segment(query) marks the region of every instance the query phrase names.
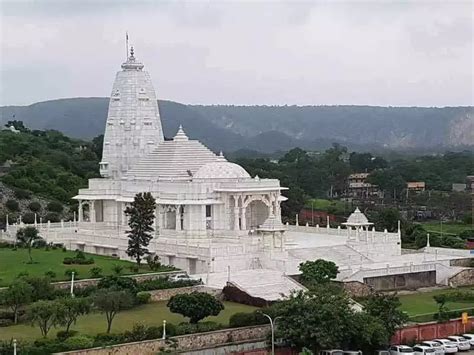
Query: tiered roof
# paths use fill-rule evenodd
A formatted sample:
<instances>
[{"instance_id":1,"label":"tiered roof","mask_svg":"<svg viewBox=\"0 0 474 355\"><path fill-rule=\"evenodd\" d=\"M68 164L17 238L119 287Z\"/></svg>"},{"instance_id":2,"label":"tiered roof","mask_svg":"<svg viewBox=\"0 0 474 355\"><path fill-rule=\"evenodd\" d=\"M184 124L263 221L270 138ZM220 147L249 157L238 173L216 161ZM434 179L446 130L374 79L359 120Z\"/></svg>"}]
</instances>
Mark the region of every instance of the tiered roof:
<instances>
[{"instance_id":1,"label":"tiered roof","mask_svg":"<svg viewBox=\"0 0 474 355\"><path fill-rule=\"evenodd\" d=\"M208 163L218 162L220 158L197 140L189 140L180 125L176 135L172 141L165 141L159 144L158 147L132 167L125 175L126 178L149 179L191 179L200 167Z\"/></svg>"}]
</instances>

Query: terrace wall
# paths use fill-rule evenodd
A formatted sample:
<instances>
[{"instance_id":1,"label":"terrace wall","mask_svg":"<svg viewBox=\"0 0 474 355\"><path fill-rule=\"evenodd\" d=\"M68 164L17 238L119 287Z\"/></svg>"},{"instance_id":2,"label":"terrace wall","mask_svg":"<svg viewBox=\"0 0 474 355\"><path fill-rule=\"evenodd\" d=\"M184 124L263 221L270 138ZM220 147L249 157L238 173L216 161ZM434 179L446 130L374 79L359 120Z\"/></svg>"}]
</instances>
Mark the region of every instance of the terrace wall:
<instances>
[{"instance_id":1,"label":"terrace wall","mask_svg":"<svg viewBox=\"0 0 474 355\"><path fill-rule=\"evenodd\" d=\"M424 272L415 272L404 274L390 275L364 278L364 282L372 288L377 291L399 290L414 289L425 287L436 286L436 271L426 271Z\"/></svg>"},{"instance_id":2,"label":"terrace wall","mask_svg":"<svg viewBox=\"0 0 474 355\"><path fill-rule=\"evenodd\" d=\"M254 342L258 343L265 340L270 330L269 325L256 326L240 328L228 329L211 332L195 334L173 337L167 340L160 339L109 346L102 348L95 348L79 350L61 353L59 354L82 355L136 355L134 354L147 355L155 354L165 350L169 350L175 353L184 352L190 350L196 350L216 347L220 345L230 345L238 343L250 342ZM259 347L261 348L261 342Z\"/></svg>"},{"instance_id":3,"label":"terrace wall","mask_svg":"<svg viewBox=\"0 0 474 355\"><path fill-rule=\"evenodd\" d=\"M437 338L444 338L448 336L469 332L474 329L474 317L469 317L467 325L463 325L461 319L455 319L445 323L437 323L435 322L425 323L409 326L402 329L398 330L392 339L392 344L403 344L427 340L431 340Z\"/></svg>"},{"instance_id":4,"label":"terrace wall","mask_svg":"<svg viewBox=\"0 0 474 355\"><path fill-rule=\"evenodd\" d=\"M474 285L474 269L467 269L459 272L453 276L449 278L449 285L452 287L467 286Z\"/></svg>"}]
</instances>

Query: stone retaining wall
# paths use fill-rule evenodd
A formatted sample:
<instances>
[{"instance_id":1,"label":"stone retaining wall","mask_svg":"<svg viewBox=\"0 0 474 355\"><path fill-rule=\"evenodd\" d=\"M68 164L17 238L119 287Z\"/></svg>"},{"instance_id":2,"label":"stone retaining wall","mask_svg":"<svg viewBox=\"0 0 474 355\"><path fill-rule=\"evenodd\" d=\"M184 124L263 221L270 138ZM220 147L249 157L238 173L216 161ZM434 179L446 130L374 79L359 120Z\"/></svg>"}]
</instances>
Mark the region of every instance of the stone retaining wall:
<instances>
[{"instance_id":1,"label":"stone retaining wall","mask_svg":"<svg viewBox=\"0 0 474 355\"><path fill-rule=\"evenodd\" d=\"M203 349L220 345L249 341L258 341L265 340L270 330L269 324L268 325L257 326L240 328L228 329L211 332L195 334L173 337L166 340L159 339L109 346L101 348L95 348L72 351L57 354L84 355L134 355L138 354L143 355L152 355L166 350L174 352Z\"/></svg>"},{"instance_id":2,"label":"stone retaining wall","mask_svg":"<svg viewBox=\"0 0 474 355\"><path fill-rule=\"evenodd\" d=\"M352 297L367 297L371 295L374 292L372 288L368 285L358 281L350 281L346 282L343 282L342 284L344 288L349 294Z\"/></svg>"},{"instance_id":3,"label":"stone retaining wall","mask_svg":"<svg viewBox=\"0 0 474 355\"><path fill-rule=\"evenodd\" d=\"M194 286L177 288L166 289L146 291L151 294L150 302L164 301L169 300L173 296L180 294L185 294L190 293L195 291L208 293L212 295L217 298L221 298L222 290L208 287L203 285L198 285Z\"/></svg>"},{"instance_id":4,"label":"stone retaining wall","mask_svg":"<svg viewBox=\"0 0 474 355\"><path fill-rule=\"evenodd\" d=\"M182 271L168 271L170 272L152 273L147 274L125 275L121 277L127 277L132 278L139 282L147 280L153 280L177 274L182 274ZM78 288L97 285L101 278L97 278L95 279L83 279L74 281L74 287ZM71 281L61 281L52 283L55 288L60 289L69 289L71 285Z\"/></svg>"},{"instance_id":5,"label":"stone retaining wall","mask_svg":"<svg viewBox=\"0 0 474 355\"><path fill-rule=\"evenodd\" d=\"M454 259L450 260L450 266L471 267L472 263L474 260L474 258L462 258L460 259Z\"/></svg>"},{"instance_id":6,"label":"stone retaining wall","mask_svg":"<svg viewBox=\"0 0 474 355\"><path fill-rule=\"evenodd\" d=\"M474 285L474 269L467 269L459 272L453 276L449 278L448 282L449 286L453 287L466 286Z\"/></svg>"}]
</instances>

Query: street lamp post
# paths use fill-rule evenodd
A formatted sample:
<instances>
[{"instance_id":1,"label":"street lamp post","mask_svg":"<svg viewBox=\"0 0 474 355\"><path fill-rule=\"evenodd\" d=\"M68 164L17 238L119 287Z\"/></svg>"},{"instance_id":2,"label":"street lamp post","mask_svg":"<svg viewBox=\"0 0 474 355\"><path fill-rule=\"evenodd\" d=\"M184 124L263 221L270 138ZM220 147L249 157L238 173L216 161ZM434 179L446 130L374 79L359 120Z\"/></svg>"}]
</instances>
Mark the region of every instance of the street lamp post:
<instances>
[{"instance_id":1,"label":"street lamp post","mask_svg":"<svg viewBox=\"0 0 474 355\"><path fill-rule=\"evenodd\" d=\"M271 351L272 355L276 354L275 353L274 348L274 327L275 323L278 318L281 318L281 316L279 316L275 317L272 321L272 319L269 315L262 312L258 312L260 313L264 316L268 318L270 322L271 330Z\"/></svg>"},{"instance_id":2,"label":"street lamp post","mask_svg":"<svg viewBox=\"0 0 474 355\"><path fill-rule=\"evenodd\" d=\"M13 341L13 355L17 355L17 341L15 338Z\"/></svg>"},{"instance_id":3,"label":"street lamp post","mask_svg":"<svg viewBox=\"0 0 474 355\"><path fill-rule=\"evenodd\" d=\"M163 320L163 330L162 339L166 339L166 320Z\"/></svg>"},{"instance_id":4,"label":"street lamp post","mask_svg":"<svg viewBox=\"0 0 474 355\"><path fill-rule=\"evenodd\" d=\"M71 282L70 291L71 297L74 297L74 277L75 273L74 270L71 274Z\"/></svg>"}]
</instances>

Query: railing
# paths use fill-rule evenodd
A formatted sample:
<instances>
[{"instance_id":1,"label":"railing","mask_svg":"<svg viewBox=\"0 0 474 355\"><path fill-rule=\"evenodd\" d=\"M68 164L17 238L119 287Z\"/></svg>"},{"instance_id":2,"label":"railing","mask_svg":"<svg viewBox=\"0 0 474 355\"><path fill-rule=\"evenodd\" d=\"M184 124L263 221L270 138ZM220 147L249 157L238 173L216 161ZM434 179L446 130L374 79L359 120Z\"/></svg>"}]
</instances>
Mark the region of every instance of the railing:
<instances>
[{"instance_id":1,"label":"railing","mask_svg":"<svg viewBox=\"0 0 474 355\"><path fill-rule=\"evenodd\" d=\"M382 268L374 269L362 269L343 279L343 281L359 281L363 282L363 278L385 276L392 275L412 273L417 272L436 271L437 263L430 263L428 264L411 264L407 266L391 267Z\"/></svg>"}]
</instances>

